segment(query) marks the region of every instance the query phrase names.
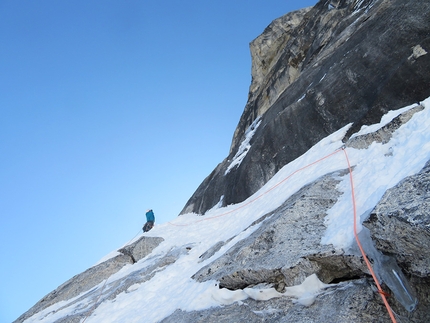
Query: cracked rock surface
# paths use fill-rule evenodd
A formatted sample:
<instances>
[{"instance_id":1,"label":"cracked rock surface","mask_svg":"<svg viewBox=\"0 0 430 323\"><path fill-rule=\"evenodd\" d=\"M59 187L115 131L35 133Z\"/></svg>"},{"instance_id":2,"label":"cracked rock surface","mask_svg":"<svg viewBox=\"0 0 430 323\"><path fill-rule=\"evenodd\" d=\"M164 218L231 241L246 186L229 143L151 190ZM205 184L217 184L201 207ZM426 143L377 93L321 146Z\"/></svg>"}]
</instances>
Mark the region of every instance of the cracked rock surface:
<instances>
[{"instance_id":1,"label":"cracked rock surface","mask_svg":"<svg viewBox=\"0 0 430 323\"><path fill-rule=\"evenodd\" d=\"M321 238L325 231L324 218L328 209L335 204L340 193L336 190L336 186L344 172L338 172L324 176L315 182L304 187L290 198L270 216L266 218L263 225L247 238L238 243L221 257L203 268L192 277L199 281L204 281L214 279L220 281L220 287L232 289L243 288L261 283L273 283L280 292L284 287L299 284L312 273L316 273L322 281L328 283L335 279L342 277L347 271L349 276L353 260L351 256L344 256L342 250L336 250L330 245L320 245ZM326 266L320 266L324 263L331 264L328 271ZM357 267L356 272L361 271Z\"/></svg>"},{"instance_id":2,"label":"cracked rock surface","mask_svg":"<svg viewBox=\"0 0 430 323\"><path fill-rule=\"evenodd\" d=\"M369 219L363 224L371 230L373 240L376 242L376 247L385 253L396 255L397 261L410 272L421 277L429 277L430 271L430 161L426 165L419 173L406 178L393 188L387 191L381 200L372 212Z\"/></svg>"}]
</instances>

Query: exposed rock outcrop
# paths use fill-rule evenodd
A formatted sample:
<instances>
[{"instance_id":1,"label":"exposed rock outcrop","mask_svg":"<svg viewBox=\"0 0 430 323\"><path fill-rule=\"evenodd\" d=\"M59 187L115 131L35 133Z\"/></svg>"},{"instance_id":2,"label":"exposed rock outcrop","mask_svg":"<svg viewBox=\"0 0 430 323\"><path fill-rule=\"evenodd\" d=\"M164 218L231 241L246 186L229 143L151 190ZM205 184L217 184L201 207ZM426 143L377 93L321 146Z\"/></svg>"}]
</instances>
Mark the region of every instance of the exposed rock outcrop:
<instances>
[{"instance_id":1,"label":"exposed rock outcrop","mask_svg":"<svg viewBox=\"0 0 430 323\"><path fill-rule=\"evenodd\" d=\"M386 144L391 138L394 131L398 129L401 125L405 124L416 112L423 110L423 106L417 103L417 106L403 113L398 116L388 124L375 132L370 133L365 135L361 135L350 138L345 144L344 146L359 149L364 149L368 148L373 142Z\"/></svg>"},{"instance_id":2,"label":"exposed rock outcrop","mask_svg":"<svg viewBox=\"0 0 430 323\"><path fill-rule=\"evenodd\" d=\"M304 16L311 8L304 9L289 13L273 21L264 31L264 32L250 43L250 49L252 61L251 73L252 79L249 91L249 100L251 101L260 94L262 90L267 86L266 84L269 74L273 73L275 64L278 62L283 52L278 49L285 48L293 35L293 31L302 21ZM268 97L258 107L257 115L262 115L278 97L280 93L298 77L301 72L294 65L288 64L286 67L288 70L285 80L279 80L276 85L283 87L275 89L277 91L271 91Z\"/></svg>"},{"instance_id":3,"label":"exposed rock outcrop","mask_svg":"<svg viewBox=\"0 0 430 323\"><path fill-rule=\"evenodd\" d=\"M179 310L162 322L222 322L241 317L250 322L307 322L311 320L321 322L391 322L387 315L380 315L386 311L381 300L377 295L368 270L361 256L348 253L327 245L321 245L321 239L325 229L324 218L328 209L333 206L340 194L335 187L346 171L327 175L301 189L274 212L264 217L264 225L247 238L238 243L222 256L203 268L192 277L199 281L218 280L220 288L235 290L261 284L271 284L281 293L286 287L301 283L309 275L315 272L324 283L335 283L332 288L318 296L319 305L315 307L293 307L282 299L272 299L262 304L252 300L247 300L245 305L234 304L221 309L215 308L202 311L188 313ZM402 305L392 296L389 301L392 307L398 315L399 322L427 322L430 318L428 293L430 289L430 279L428 269L430 236L428 216L426 213L429 196L428 191L430 167L429 162L426 167L418 174L406 179L388 192L375 209L366 224L370 228L377 247L388 255L397 255L397 260L412 283L414 294L419 300L419 304L413 313L408 313ZM409 119L412 110L400 117L396 118L382 129L393 129L397 127L400 119ZM369 144L369 137L378 139L377 131L362 139Z\"/></svg>"},{"instance_id":4,"label":"exposed rock outcrop","mask_svg":"<svg viewBox=\"0 0 430 323\"><path fill-rule=\"evenodd\" d=\"M153 249L159 245L164 239L156 237L146 237L144 236L133 243L119 250L119 254L108 259L100 263L73 277L69 280L44 297L25 313L18 318L15 323L22 322L36 313L40 312L52 305L61 301L67 301L74 298L84 292L88 291L87 293L74 301L76 303L85 298L93 300L97 299L100 291L94 287L98 285L128 264L133 264L147 255L151 253ZM106 288L104 294L112 294L112 289L118 293L124 290L116 286ZM72 318L68 317L64 322L73 322ZM82 317L82 313L77 316L77 323ZM130 281L135 281L131 276ZM128 286L123 284L121 287Z\"/></svg>"},{"instance_id":5,"label":"exposed rock outcrop","mask_svg":"<svg viewBox=\"0 0 430 323\"><path fill-rule=\"evenodd\" d=\"M382 199L373 211L364 225L370 229L373 239L376 243L377 248L385 253L394 255L399 263L409 272L419 277L430 277L430 271L430 162L420 172L405 179L395 187L387 191Z\"/></svg>"},{"instance_id":6,"label":"exposed rock outcrop","mask_svg":"<svg viewBox=\"0 0 430 323\"><path fill-rule=\"evenodd\" d=\"M130 257L133 264L151 253L153 249L159 245L164 239L159 237L148 237L142 236L141 238L131 244L127 245L117 251L121 253Z\"/></svg>"},{"instance_id":7,"label":"exposed rock outcrop","mask_svg":"<svg viewBox=\"0 0 430 323\"><path fill-rule=\"evenodd\" d=\"M251 299L242 304L237 303L220 308L214 308L203 311L186 312L178 310L169 317L160 322L164 323L188 322L201 323L213 323L217 322L224 323L238 322L259 323L263 322L270 323L286 323L293 322L297 323L320 322L325 322L342 323L349 322L360 323L379 322L389 323L390 321L380 315L385 311L384 305L379 302L378 297L373 290L367 279L363 278L349 282L340 283L335 292L332 288L319 296L314 306L308 307L302 306L298 306L286 298L277 298L262 302L256 301Z\"/></svg>"},{"instance_id":8,"label":"exposed rock outcrop","mask_svg":"<svg viewBox=\"0 0 430 323\"><path fill-rule=\"evenodd\" d=\"M430 2L418 0L341 0L337 1L321 0L311 9L292 13L274 21L262 35L251 43L253 62L253 81L250 88L249 98L234 135L229 156L205 179L187 203L181 213L193 212L203 214L219 202L223 195L222 204L227 205L242 201L260 188L282 167L302 154L318 141L352 121L351 135L363 125L377 122L384 113L424 99L430 95L430 13ZM247 130L258 117L262 120L250 142L249 150L241 162L226 173L246 136Z\"/></svg>"},{"instance_id":9,"label":"exposed rock outcrop","mask_svg":"<svg viewBox=\"0 0 430 323\"><path fill-rule=\"evenodd\" d=\"M275 285L278 291L283 291L284 287L299 284L308 276L314 273L325 283L348 276L355 276L364 270L359 260L355 260L330 246L321 245L320 241L325 230L324 219L326 212L336 201L340 193L336 191L336 186L339 181L338 177L343 174L338 173L325 176L318 181L303 188L286 201L283 205L265 219L264 225L247 238L238 243L221 257L199 271L192 277L200 281L213 279L220 282L220 287L231 289L242 289L246 287L263 283L270 283Z\"/></svg>"}]
</instances>

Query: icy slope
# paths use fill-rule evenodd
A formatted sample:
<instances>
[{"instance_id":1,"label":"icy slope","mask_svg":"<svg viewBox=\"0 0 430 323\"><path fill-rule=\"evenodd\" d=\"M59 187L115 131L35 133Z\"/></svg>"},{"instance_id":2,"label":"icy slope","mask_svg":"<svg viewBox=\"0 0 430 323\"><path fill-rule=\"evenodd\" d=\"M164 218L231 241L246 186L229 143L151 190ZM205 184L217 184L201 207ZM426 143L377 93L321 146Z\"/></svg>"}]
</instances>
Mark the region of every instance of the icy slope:
<instances>
[{"instance_id":1,"label":"icy slope","mask_svg":"<svg viewBox=\"0 0 430 323\"><path fill-rule=\"evenodd\" d=\"M294 288L290 285L283 295L269 286L261 286L233 291L218 288L216 281L197 282L191 278L196 272L222 255L233 246L247 237L265 224L265 220L254 224L258 219L276 209L288 198L304 186L331 172L343 170L347 167L345 157L340 149L343 145L342 138L348 129L348 125L317 143L306 153L284 167L259 191L242 203L210 210L203 216L192 214L183 215L168 223L158 225L144 236L161 237L165 240L147 256L136 263L127 265L91 290L71 299L59 302L40 311L23 322L111 322L158 322L172 314L175 310L196 311L244 300L249 297L259 300L265 300L274 297L289 297L301 299L304 305L312 304L314 296L328 286L312 278L310 283ZM354 168L353 172L358 215L364 215L377 204L386 190L392 187L405 177L417 173L430 158L430 98L421 104L426 108L414 114L411 120L394 132L388 143L373 143L366 149L345 148ZM331 244L337 249L349 248L353 242L353 234L351 210L351 190L348 176L344 176L337 187L343 193L325 218L326 230L320 244ZM131 277L144 277L149 277L127 287L118 294L112 292L114 286L119 286ZM371 131L381 128L398 114L413 107L415 105L389 113L378 125L372 126ZM218 243L227 242L210 256L202 261L202 255ZM167 255L171 258L160 265L160 260ZM309 303L302 297L304 293L309 297ZM369 127L361 132L368 133ZM359 218L360 223L365 219Z\"/></svg>"}]
</instances>

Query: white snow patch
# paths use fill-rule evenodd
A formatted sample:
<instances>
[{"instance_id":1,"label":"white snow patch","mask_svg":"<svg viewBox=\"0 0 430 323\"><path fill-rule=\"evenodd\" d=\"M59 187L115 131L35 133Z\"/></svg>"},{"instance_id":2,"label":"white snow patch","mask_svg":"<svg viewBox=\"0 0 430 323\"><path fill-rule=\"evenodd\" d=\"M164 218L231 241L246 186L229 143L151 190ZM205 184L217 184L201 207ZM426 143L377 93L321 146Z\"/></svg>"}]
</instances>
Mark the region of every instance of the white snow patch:
<instances>
[{"instance_id":1,"label":"white snow patch","mask_svg":"<svg viewBox=\"0 0 430 323\"><path fill-rule=\"evenodd\" d=\"M324 289L331 286L320 281L316 275L317 274L313 274L304 280L302 284L290 287L286 287L286 291L283 295L296 298L298 303L305 306L309 306L313 304L317 295Z\"/></svg>"},{"instance_id":2,"label":"white snow patch","mask_svg":"<svg viewBox=\"0 0 430 323\"><path fill-rule=\"evenodd\" d=\"M413 104L397 110L392 110L390 111L382 117L380 122L376 124L370 125L363 125L360 130L360 131L352 135L351 138L353 138L359 136L368 134L376 131L383 127L390 122L395 118L401 114L417 106L417 104Z\"/></svg>"},{"instance_id":3,"label":"white snow patch","mask_svg":"<svg viewBox=\"0 0 430 323\"><path fill-rule=\"evenodd\" d=\"M266 288L262 289L258 288L248 288L236 290L233 291L225 288L218 288L216 285L212 290L212 296L215 301L222 305L229 305L236 302L242 301L248 298L251 298L255 300L265 301L274 298L283 296L282 293L277 292L275 288Z\"/></svg>"},{"instance_id":4,"label":"white snow patch","mask_svg":"<svg viewBox=\"0 0 430 323\"><path fill-rule=\"evenodd\" d=\"M274 298L285 296L295 298L295 301L305 306L309 306L312 305L316 297L322 290L331 285L325 284L319 280L315 273L308 277L299 285L287 287L285 293L280 293L274 288L246 288L232 291L224 288L218 288L217 286L213 286L212 291L212 296L215 301L222 305L229 305L233 303L242 301L248 298L251 298L255 300L264 301Z\"/></svg>"},{"instance_id":5,"label":"white snow patch","mask_svg":"<svg viewBox=\"0 0 430 323\"><path fill-rule=\"evenodd\" d=\"M257 129L261 122L261 117L257 117L254 121L248 128L245 132L245 138L241 144L237 152L233 158L233 160L225 172L225 176L226 175L235 167L239 167L243 159L244 159L248 152L251 147L250 142Z\"/></svg>"},{"instance_id":6,"label":"white snow patch","mask_svg":"<svg viewBox=\"0 0 430 323\"><path fill-rule=\"evenodd\" d=\"M373 209L386 191L394 186L404 178L419 172L430 158L430 97L426 100L420 104L426 107L423 111L415 113L411 120L394 132L390 141L386 144L372 143L368 149L346 149L352 165L355 166L353 173L353 179L358 220L357 232L361 232L361 225L368 210ZM337 187L343 193L336 204L329 210L325 220L327 229L320 243L324 244L332 244L337 248L346 249L353 243L353 218L351 184L348 173ZM399 111L392 111L382 118L381 123L364 129L359 133L366 133L371 129L375 131L390 121L400 113L409 109L414 106L409 106Z\"/></svg>"}]
</instances>

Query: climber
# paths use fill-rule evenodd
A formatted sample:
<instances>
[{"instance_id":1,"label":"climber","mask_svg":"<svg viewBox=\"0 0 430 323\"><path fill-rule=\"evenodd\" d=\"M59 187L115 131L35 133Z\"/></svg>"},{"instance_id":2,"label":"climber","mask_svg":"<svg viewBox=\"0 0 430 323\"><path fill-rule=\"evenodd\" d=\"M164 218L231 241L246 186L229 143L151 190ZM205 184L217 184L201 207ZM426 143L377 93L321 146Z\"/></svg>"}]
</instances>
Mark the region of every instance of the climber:
<instances>
[{"instance_id":1,"label":"climber","mask_svg":"<svg viewBox=\"0 0 430 323\"><path fill-rule=\"evenodd\" d=\"M147 221L143 227L143 232L147 232L153 228L155 220L155 217L153 212L152 209L148 209L146 212L146 217Z\"/></svg>"}]
</instances>

